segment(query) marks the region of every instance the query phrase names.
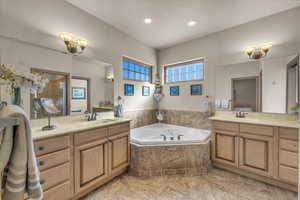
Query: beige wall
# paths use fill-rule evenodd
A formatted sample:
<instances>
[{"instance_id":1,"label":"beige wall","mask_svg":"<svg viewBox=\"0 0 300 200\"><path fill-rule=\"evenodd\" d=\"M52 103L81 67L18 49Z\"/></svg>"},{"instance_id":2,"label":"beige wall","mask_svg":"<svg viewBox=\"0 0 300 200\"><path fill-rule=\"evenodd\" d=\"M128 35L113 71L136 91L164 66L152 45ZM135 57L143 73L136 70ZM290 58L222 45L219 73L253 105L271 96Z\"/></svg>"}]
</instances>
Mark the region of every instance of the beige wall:
<instances>
[{"instance_id":1,"label":"beige wall","mask_svg":"<svg viewBox=\"0 0 300 200\"><path fill-rule=\"evenodd\" d=\"M57 36L59 32L64 31L71 32L75 34L88 39L91 43L82 56L89 60L96 60L111 64L114 68L115 82L114 81L115 100L118 95L123 95L123 82L121 79L121 63L123 55L135 58L156 66L156 54L155 50L139 42L93 16L75 7L64 1L58 0L29 0L25 1L17 0L0 0L0 55L2 63L8 63L17 65L20 70L27 71L31 67L43 68L60 71L72 71L72 56L60 53L61 51L65 51L65 47L63 43ZM149 108L153 107L152 97L144 97L136 96L135 100L143 100L136 103L129 103L129 101L125 101L125 108L131 110ZM27 107L28 102L26 98L25 103ZM137 86L141 85L137 83Z\"/></svg>"},{"instance_id":2,"label":"beige wall","mask_svg":"<svg viewBox=\"0 0 300 200\"><path fill-rule=\"evenodd\" d=\"M281 57L283 58L279 58L266 60L262 63L262 99L262 111L265 112L286 113L286 73L288 61L288 57Z\"/></svg>"},{"instance_id":3,"label":"beige wall","mask_svg":"<svg viewBox=\"0 0 300 200\"><path fill-rule=\"evenodd\" d=\"M205 57L205 80L203 81L205 93L202 95L208 95L213 97L214 99L219 90L216 93L216 67L221 66L247 62L250 61L243 51L244 48L250 45L254 45L272 41L274 45L267 59L292 55L299 51L300 47L300 26L299 22L300 16L300 7L294 9L255 21L232 28L200 38L190 41L165 49L159 50L158 57L160 67L167 64L188 60L201 57ZM169 109L170 107L182 110L201 110L203 97L196 98L187 96L179 97L169 97L166 95L161 106L162 109ZM168 86L165 85L164 91L168 91ZM184 82L181 87L187 87Z\"/></svg>"}]
</instances>

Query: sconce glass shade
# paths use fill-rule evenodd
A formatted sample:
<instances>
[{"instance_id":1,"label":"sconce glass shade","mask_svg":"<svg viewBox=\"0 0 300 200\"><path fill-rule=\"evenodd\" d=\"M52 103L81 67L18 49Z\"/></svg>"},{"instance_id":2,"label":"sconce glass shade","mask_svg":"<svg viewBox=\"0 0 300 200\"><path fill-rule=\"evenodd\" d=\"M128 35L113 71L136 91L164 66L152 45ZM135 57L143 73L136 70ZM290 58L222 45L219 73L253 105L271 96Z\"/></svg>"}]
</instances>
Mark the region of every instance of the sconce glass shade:
<instances>
[{"instance_id":1,"label":"sconce glass shade","mask_svg":"<svg viewBox=\"0 0 300 200\"><path fill-rule=\"evenodd\" d=\"M59 32L59 36L64 42L68 42L72 41L73 37L74 36L70 33L65 32L61 32L60 34Z\"/></svg>"},{"instance_id":2,"label":"sconce glass shade","mask_svg":"<svg viewBox=\"0 0 300 200\"><path fill-rule=\"evenodd\" d=\"M88 44L88 40L81 38L75 38L74 39L73 34L66 32L61 32L60 31L59 36L64 42L67 48L68 52L72 53L73 54L81 54L85 48L86 48Z\"/></svg>"},{"instance_id":3,"label":"sconce glass shade","mask_svg":"<svg viewBox=\"0 0 300 200\"><path fill-rule=\"evenodd\" d=\"M88 40L84 39L78 39L77 41L79 46L82 48L83 48L87 47L88 43Z\"/></svg>"},{"instance_id":4,"label":"sconce glass shade","mask_svg":"<svg viewBox=\"0 0 300 200\"><path fill-rule=\"evenodd\" d=\"M252 46L245 48L245 53L250 57L248 58L256 60L264 57L265 57L269 51L271 49L272 45L271 43L266 43L268 44L265 44L257 46Z\"/></svg>"}]
</instances>

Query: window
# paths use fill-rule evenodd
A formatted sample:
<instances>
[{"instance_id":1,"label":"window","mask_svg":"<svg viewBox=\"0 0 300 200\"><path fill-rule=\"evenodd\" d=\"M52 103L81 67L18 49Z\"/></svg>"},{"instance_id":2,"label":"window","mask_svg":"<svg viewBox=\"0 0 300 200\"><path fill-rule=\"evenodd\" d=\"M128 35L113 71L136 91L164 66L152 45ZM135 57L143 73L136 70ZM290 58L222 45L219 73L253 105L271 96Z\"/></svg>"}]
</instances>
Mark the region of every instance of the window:
<instances>
[{"instance_id":1,"label":"window","mask_svg":"<svg viewBox=\"0 0 300 200\"><path fill-rule=\"evenodd\" d=\"M147 82L151 82L152 80L152 67L149 65L138 62L131 59L125 58L123 58L122 69L123 67L123 79L133 80L138 81Z\"/></svg>"},{"instance_id":2,"label":"window","mask_svg":"<svg viewBox=\"0 0 300 200\"><path fill-rule=\"evenodd\" d=\"M204 65L203 60L198 60L196 61L192 61L178 64L174 65L169 65L165 67L165 82L167 83L171 83L184 81L199 80L203 80L204 78Z\"/></svg>"}]
</instances>

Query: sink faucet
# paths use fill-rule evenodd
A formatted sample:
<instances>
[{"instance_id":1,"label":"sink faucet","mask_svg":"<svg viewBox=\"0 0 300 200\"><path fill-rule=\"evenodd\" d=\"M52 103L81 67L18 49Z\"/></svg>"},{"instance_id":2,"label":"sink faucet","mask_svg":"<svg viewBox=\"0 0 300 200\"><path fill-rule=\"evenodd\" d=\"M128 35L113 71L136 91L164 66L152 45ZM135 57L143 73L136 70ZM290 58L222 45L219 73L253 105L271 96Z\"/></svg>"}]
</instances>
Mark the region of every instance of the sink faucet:
<instances>
[{"instance_id":1,"label":"sink faucet","mask_svg":"<svg viewBox=\"0 0 300 200\"><path fill-rule=\"evenodd\" d=\"M236 112L236 117L239 118L245 118L246 116L246 114L249 114L241 111L238 112Z\"/></svg>"},{"instance_id":2,"label":"sink faucet","mask_svg":"<svg viewBox=\"0 0 300 200\"><path fill-rule=\"evenodd\" d=\"M181 137L183 137L183 135L178 135L177 138L177 140L181 140Z\"/></svg>"},{"instance_id":3,"label":"sink faucet","mask_svg":"<svg viewBox=\"0 0 300 200\"><path fill-rule=\"evenodd\" d=\"M88 120L89 121L95 121L97 117L97 113L95 112L89 113L87 112L85 113Z\"/></svg>"},{"instance_id":4,"label":"sink faucet","mask_svg":"<svg viewBox=\"0 0 300 200\"><path fill-rule=\"evenodd\" d=\"M166 135L162 134L160 135L162 136L164 141L168 140L167 139Z\"/></svg>"}]
</instances>

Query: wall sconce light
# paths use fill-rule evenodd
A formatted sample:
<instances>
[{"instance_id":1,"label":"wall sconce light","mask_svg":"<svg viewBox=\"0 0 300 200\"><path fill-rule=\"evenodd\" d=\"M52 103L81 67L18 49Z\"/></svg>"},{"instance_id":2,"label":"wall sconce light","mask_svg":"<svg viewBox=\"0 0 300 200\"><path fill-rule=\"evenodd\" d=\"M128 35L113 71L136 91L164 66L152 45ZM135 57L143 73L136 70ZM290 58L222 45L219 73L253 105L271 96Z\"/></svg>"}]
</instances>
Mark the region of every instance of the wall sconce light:
<instances>
[{"instance_id":1,"label":"wall sconce light","mask_svg":"<svg viewBox=\"0 0 300 200\"><path fill-rule=\"evenodd\" d=\"M267 43L269 44L265 44L256 46L252 46L248 47L245 49L245 53L249 56L250 59L254 59L255 60L265 57L269 51L271 49L272 45L271 43Z\"/></svg>"},{"instance_id":2,"label":"wall sconce light","mask_svg":"<svg viewBox=\"0 0 300 200\"><path fill-rule=\"evenodd\" d=\"M74 39L73 34L65 32L61 32L60 34L59 32L59 37L63 40L66 46L69 53L74 54L79 54L83 53L84 49L86 48L88 44L88 40L81 38L75 38Z\"/></svg>"}]
</instances>

